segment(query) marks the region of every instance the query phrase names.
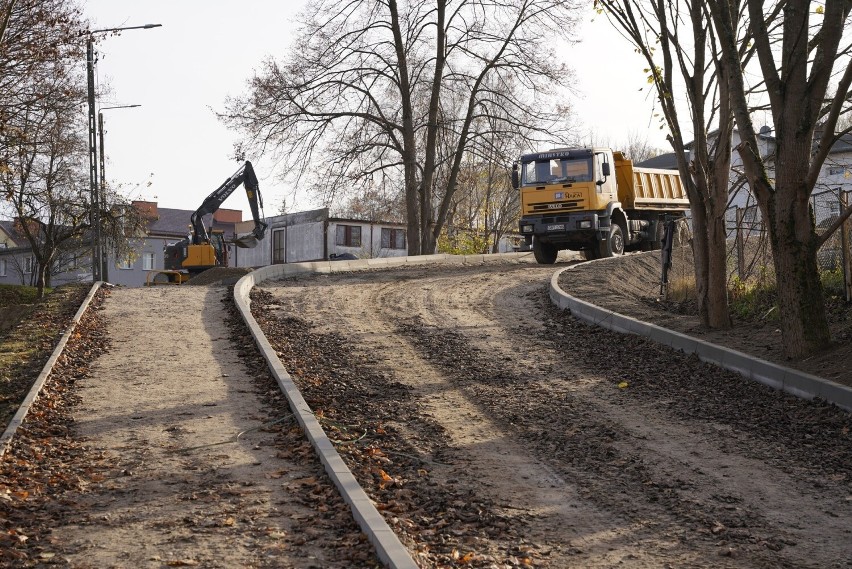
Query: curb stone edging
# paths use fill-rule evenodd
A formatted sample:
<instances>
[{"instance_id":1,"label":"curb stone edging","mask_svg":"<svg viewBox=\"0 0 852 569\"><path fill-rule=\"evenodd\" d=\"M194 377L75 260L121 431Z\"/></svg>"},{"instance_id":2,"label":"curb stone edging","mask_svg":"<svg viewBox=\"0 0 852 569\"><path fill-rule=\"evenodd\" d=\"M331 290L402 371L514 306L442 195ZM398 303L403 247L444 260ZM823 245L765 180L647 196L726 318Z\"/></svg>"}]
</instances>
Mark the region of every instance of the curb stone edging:
<instances>
[{"instance_id":1,"label":"curb stone edging","mask_svg":"<svg viewBox=\"0 0 852 569\"><path fill-rule=\"evenodd\" d=\"M826 379L777 364L728 348L711 343L607 310L569 295L559 287L559 277L564 271L583 266L577 265L556 271L550 280L550 298L559 309L568 309L575 316L590 323L618 332L640 335L688 354L695 354L702 360L738 373L747 378L804 399L821 398L847 411L852 411L852 388L831 381Z\"/></svg>"},{"instance_id":2,"label":"curb stone edging","mask_svg":"<svg viewBox=\"0 0 852 569\"><path fill-rule=\"evenodd\" d=\"M0 459L4 456L10 446L18 427L22 424L26 416L39 394L75 328L87 310L95 294L104 282L98 280L92 287L73 318L67 329L60 339L51 356L48 360L25 398L0 438Z\"/></svg>"},{"instance_id":3,"label":"curb stone edging","mask_svg":"<svg viewBox=\"0 0 852 569\"><path fill-rule=\"evenodd\" d=\"M243 319L298 421L320 459L326 472L351 510L356 521L374 546L380 560L391 569L417 569L416 564L407 549L387 523L337 452L261 329L251 313L249 293L254 286L263 282L300 274L317 273L324 274L437 263L450 263L466 265L481 265L487 262L484 255L459 256L439 254L405 257L393 257L344 261L325 261L272 265L260 268L245 275L234 286L234 299ZM527 253L488 254L489 261L526 262L533 254Z\"/></svg>"}]
</instances>

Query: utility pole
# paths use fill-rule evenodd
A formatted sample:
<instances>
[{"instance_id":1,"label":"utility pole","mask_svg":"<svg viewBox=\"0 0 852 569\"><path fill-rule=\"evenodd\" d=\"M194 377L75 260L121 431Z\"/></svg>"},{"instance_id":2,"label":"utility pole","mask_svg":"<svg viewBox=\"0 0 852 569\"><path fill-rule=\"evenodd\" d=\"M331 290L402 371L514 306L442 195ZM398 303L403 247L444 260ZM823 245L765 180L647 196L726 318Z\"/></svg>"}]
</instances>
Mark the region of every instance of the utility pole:
<instances>
[{"instance_id":1,"label":"utility pole","mask_svg":"<svg viewBox=\"0 0 852 569\"><path fill-rule=\"evenodd\" d=\"M92 30L87 33L87 83L89 146L91 208L90 213L92 248L92 263L93 283L104 279L102 270L103 266L101 226L100 213L102 205L100 187L98 180L98 142L97 138L98 126L96 118L96 112L94 58L94 47L93 36L97 33L105 33L136 29L149 29L162 26L160 24L148 24L141 26L137 26Z\"/></svg>"}]
</instances>

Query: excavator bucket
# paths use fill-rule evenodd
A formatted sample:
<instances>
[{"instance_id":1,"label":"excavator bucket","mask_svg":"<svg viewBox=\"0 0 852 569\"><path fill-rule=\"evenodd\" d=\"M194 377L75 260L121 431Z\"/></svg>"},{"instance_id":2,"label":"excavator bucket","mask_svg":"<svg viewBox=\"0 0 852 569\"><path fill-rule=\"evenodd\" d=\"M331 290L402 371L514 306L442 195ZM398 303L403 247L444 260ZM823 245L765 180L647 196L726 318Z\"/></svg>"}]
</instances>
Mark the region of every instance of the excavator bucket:
<instances>
[{"instance_id":1,"label":"excavator bucket","mask_svg":"<svg viewBox=\"0 0 852 569\"><path fill-rule=\"evenodd\" d=\"M253 248L257 246L258 240L254 234L249 234L242 237L237 238L232 242L239 248Z\"/></svg>"}]
</instances>

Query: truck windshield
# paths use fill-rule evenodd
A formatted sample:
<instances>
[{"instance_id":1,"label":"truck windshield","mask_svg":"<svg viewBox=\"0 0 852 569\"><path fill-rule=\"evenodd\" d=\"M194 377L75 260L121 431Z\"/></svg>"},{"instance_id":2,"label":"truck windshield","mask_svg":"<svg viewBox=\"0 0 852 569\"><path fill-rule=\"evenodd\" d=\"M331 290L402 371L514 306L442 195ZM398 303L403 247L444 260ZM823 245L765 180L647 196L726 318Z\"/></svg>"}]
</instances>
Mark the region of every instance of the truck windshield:
<instances>
[{"instance_id":1,"label":"truck windshield","mask_svg":"<svg viewBox=\"0 0 852 569\"><path fill-rule=\"evenodd\" d=\"M523 185L529 185L572 182L587 182L592 181L592 157L587 158L569 159L565 158L534 161L523 163Z\"/></svg>"}]
</instances>

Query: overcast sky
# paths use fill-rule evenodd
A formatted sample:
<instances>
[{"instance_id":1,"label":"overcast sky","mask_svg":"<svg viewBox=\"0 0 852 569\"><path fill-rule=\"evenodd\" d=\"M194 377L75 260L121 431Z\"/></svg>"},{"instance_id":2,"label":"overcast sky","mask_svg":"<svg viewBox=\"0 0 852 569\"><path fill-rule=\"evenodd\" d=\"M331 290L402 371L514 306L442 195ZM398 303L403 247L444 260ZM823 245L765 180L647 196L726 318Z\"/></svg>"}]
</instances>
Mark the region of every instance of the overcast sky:
<instances>
[{"instance_id":1,"label":"overcast sky","mask_svg":"<svg viewBox=\"0 0 852 569\"><path fill-rule=\"evenodd\" d=\"M247 80L267 55L282 56L294 37L295 17L306 0L249 0L241 2L175 0L85 0L85 14L97 29L160 23L160 28L124 31L120 36L108 36L98 46L98 83L109 86L112 93L98 101L99 107L139 104L138 108L104 110L107 180L123 183L122 192L132 198L158 201L160 206L193 210L240 165L230 159L235 136L216 119L214 110L222 110L225 97L245 93ZM665 132L658 129L641 59L626 42L590 7L581 32L582 44L559 53L576 71L580 98L574 101L581 122L601 139L613 144L626 142L631 131L645 135L653 145L666 149ZM269 161L249 156L259 174L266 215L273 215L286 189L272 174ZM239 188L222 207L242 209L246 218L250 214L243 190ZM309 209L319 206L302 193L295 204L288 201L290 211Z\"/></svg>"}]
</instances>

